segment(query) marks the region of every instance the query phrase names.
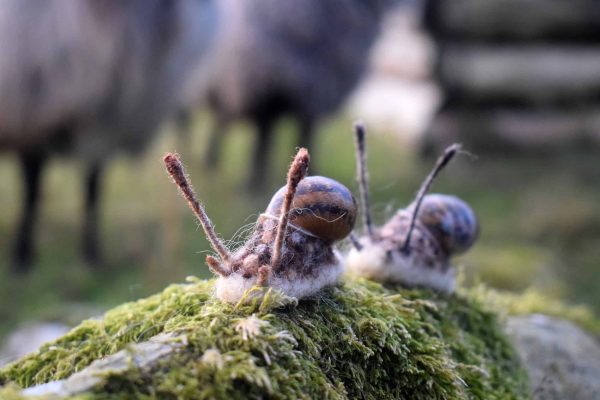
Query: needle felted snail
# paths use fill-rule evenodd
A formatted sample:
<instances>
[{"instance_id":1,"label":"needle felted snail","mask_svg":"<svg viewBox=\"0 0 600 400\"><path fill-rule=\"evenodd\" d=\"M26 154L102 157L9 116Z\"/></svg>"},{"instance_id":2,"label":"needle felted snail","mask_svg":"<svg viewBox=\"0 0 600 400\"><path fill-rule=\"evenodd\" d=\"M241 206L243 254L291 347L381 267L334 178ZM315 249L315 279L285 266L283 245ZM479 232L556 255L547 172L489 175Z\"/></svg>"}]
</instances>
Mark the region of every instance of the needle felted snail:
<instances>
[{"instance_id":1,"label":"needle felted snail","mask_svg":"<svg viewBox=\"0 0 600 400\"><path fill-rule=\"evenodd\" d=\"M281 290L287 296L301 298L314 294L324 287L336 284L343 271L343 259L333 244L347 236L352 231L356 217L356 203L350 191L342 184L332 179L319 176L305 177L309 164L309 155L306 149L299 149L288 171L287 184L274 195L265 212L259 216L255 229L245 244L233 253L228 250L217 236L203 206L197 199L185 175L183 167L176 154L168 154L163 158L168 171L195 213L218 257L206 256L206 262L211 271L217 275L216 296L223 301L233 303L240 301L246 291L256 286L270 287Z\"/></svg>"},{"instance_id":2,"label":"needle felted snail","mask_svg":"<svg viewBox=\"0 0 600 400\"><path fill-rule=\"evenodd\" d=\"M355 126L355 133L357 152L357 169L366 234L359 238L351 237L354 247L346 257L346 267L350 273L384 283L398 283L411 287L416 286L425 287L448 293L453 292L455 287L455 270L450 261L451 256L461 253L470 248L477 238L479 229L477 219L471 207L457 197L443 194L426 194L436 176L454 156L461 149L460 145L455 144L447 148L423 183L413 202L406 208L398 210L392 218L382 226L377 228L373 227L370 214L365 161L365 134L363 125L358 122Z\"/></svg>"}]
</instances>

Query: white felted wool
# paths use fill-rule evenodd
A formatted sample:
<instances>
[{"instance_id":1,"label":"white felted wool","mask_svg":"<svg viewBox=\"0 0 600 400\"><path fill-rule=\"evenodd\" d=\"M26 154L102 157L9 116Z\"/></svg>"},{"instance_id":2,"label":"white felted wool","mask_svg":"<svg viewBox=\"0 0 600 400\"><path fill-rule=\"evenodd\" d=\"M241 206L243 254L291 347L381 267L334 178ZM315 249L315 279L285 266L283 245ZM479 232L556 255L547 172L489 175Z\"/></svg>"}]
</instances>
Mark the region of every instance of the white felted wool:
<instances>
[{"instance_id":1,"label":"white felted wool","mask_svg":"<svg viewBox=\"0 0 600 400\"><path fill-rule=\"evenodd\" d=\"M375 246L371 244L363 244L363 247L360 251L352 248L348 254L345 261L347 270L349 274L366 278L379 282L386 282L390 280L389 268L386 267L386 251L380 246Z\"/></svg>"},{"instance_id":2,"label":"white felted wool","mask_svg":"<svg viewBox=\"0 0 600 400\"><path fill-rule=\"evenodd\" d=\"M305 276L294 279L273 275L269 280L268 287L279 290L287 296L300 299L313 295L325 287L337 284L344 270L343 259L338 251L334 251L336 262L332 264L328 264L320 266L317 276ZM256 286L257 277L244 278L240 273L234 273L225 277L219 277L216 284L216 297L225 302L236 303L240 301L244 296L246 292Z\"/></svg>"},{"instance_id":3,"label":"white felted wool","mask_svg":"<svg viewBox=\"0 0 600 400\"><path fill-rule=\"evenodd\" d=\"M388 252L381 246L363 242L363 248L359 251L353 248L346 257L346 267L349 274L362 277L383 283L396 283L405 285L409 287L427 287L441 292L450 293L455 290L455 269L448 264L443 268L429 268L419 262L419 258L412 253L407 255L398 250L392 250Z\"/></svg>"}]
</instances>

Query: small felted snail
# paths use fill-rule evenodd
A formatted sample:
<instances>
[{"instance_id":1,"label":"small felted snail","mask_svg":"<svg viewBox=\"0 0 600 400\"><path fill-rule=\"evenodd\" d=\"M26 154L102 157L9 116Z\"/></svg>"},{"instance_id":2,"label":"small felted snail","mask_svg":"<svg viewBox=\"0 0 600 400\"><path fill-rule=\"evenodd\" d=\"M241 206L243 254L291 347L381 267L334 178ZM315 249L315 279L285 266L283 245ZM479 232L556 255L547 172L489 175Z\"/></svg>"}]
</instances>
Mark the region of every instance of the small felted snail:
<instances>
[{"instance_id":1,"label":"small felted snail","mask_svg":"<svg viewBox=\"0 0 600 400\"><path fill-rule=\"evenodd\" d=\"M442 156L438 159L434 168L423 183L413 202L407 208L401 209L383 226L376 228L372 225L369 206L367 176L365 164L365 134L363 125L358 122L355 126L355 133L357 152L357 172L362 201L364 224L367 233L359 238L351 237L354 247L349 253L346 259L346 265L350 273L384 283L398 283L410 286L421 286L444 292L452 292L455 287L455 269L450 263L450 257L467 250L477 238L479 229L477 219L473 211L465 202L454 196L441 194L426 194L436 176L454 156L461 149L460 145L455 144L447 148Z\"/></svg>"},{"instance_id":2,"label":"small felted snail","mask_svg":"<svg viewBox=\"0 0 600 400\"><path fill-rule=\"evenodd\" d=\"M326 286L336 284L343 271L342 257L332 244L344 238L352 231L356 217L356 203L350 191L342 184L332 179L318 176L305 177L309 164L309 155L306 149L299 149L288 171L287 184L274 195L265 212L259 216L255 229L243 246L231 254L215 234L212 224L187 181L183 167L176 154L167 154L164 158L168 171L195 213L218 257L206 256L206 262L212 272L219 276L216 285L216 296L223 301L234 303L242 299L246 291L256 286L266 286L278 289L288 296L299 298L310 296Z\"/></svg>"}]
</instances>

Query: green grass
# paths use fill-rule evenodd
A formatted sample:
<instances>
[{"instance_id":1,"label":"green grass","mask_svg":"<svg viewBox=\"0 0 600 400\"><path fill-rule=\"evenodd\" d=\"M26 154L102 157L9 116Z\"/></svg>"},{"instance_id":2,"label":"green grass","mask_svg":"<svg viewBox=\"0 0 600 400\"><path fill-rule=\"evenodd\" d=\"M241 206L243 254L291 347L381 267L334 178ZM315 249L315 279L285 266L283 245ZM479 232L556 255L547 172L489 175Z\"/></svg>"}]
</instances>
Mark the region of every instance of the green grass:
<instances>
[{"instance_id":1,"label":"green grass","mask_svg":"<svg viewBox=\"0 0 600 400\"><path fill-rule=\"evenodd\" d=\"M157 292L170 283L183 281L186 275L209 276L203 261L208 246L192 215L163 170L161 156L166 151L179 150L197 191L222 236L239 243L238 229L251 223L266 206L272 193L284 183L287 166L294 152L294 128L289 122L281 123L274 152L270 156L273 166L268 191L254 198L242 192L253 138L247 126L239 124L226 140L226 150L219 169L213 172L204 171L201 160L208 120L199 114L190 143L178 145L178 138L169 131L140 159L118 158L111 163L105 177L106 188L102 200L102 235L107 264L103 270L93 270L79 261L78 253L81 207L79 164L72 160L53 160L44 180L44 199L38 232L38 265L29 275L22 277L9 276L6 264L20 203L20 183L14 157L3 153L0 162L0 336L27 318L52 318L65 314L65 304L82 303L103 309ZM482 156L476 160L463 157L451 164L434 186L435 191L456 194L471 204L482 222L482 235L474 249L456 261L463 268L468 282L482 280L492 286L519 291L531 286L550 296L588 304L600 313L600 293L596 288L600 276L600 172L594 155L568 154L544 158ZM373 207L376 221L381 222L397 208L407 205L434 161L421 159L394 137L372 133L368 143ZM354 189L354 156L351 121L341 118L326 123L318 137L318 150L311 155L318 165L318 173L330 176Z\"/></svg>"}]
</instances>

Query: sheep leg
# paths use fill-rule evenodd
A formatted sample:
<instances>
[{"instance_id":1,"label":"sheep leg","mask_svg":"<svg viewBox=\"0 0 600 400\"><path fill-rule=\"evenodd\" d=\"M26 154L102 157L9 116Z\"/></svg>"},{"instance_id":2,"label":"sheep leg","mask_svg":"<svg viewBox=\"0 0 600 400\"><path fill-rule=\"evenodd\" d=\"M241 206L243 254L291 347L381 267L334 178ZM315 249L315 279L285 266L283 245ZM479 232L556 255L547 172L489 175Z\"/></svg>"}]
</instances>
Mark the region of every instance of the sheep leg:
<instances>
[{"instance_id":1,"label":"sheep leg","mask_svg":"<svg viewBox=\"0 0 600 400\"><path fill-rule=\"evenodd\" d=\"M222 152L223 142L229 123L223 116L216 115L214 125L211 130L209 135L207 148L204 159L205 168L214 169L217 165Z\"/></svg>"},{"instance_id":2,"label":"sheep leg","mask_svg":"<svg viewBox=\"0 0 600 400\"><path fill-rule=\"evenodd\" d=\"M258 132L257 139L254 150L253 163L249 183L248 190L256 192L264 189L268 180L267 175L268 163L270 152L272 145L272 129L273 121L269 118L262 118L257 121Z\"/></svg>"},{"instance_id":3,"label":"sheep leg","mask_svg":"<svg viewBox=\"0 0 600 400\"><path fill-rule=\"evenodd\" d=\"M39 207L40 187L40 183L42 172L46 157L39 153L21 153L20 160L24 184L24 201L21 218L19 223L12 255L11 264L13 271L17 273L26 273L31 267L34 256L34 231Z\"/></svg>"},{"instance_id":4,"label":"sheep leg","mask_svg":"<svg viewBox=\"0 0 600 400\"><path fill-rule=\"evenodd\" d=\"M85 194L83 235L82 250L82 255L85 261L94 266L101 264L101 255L98 236L98 206L102 169L102 163L95 163L89 167L85 179Z\"/></svg>"}]
</instances>

